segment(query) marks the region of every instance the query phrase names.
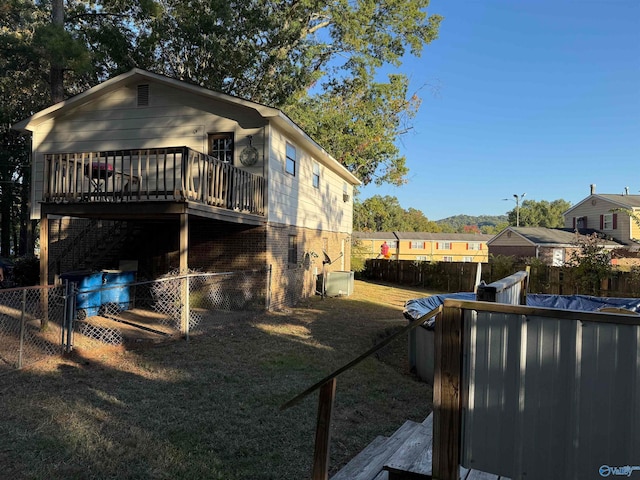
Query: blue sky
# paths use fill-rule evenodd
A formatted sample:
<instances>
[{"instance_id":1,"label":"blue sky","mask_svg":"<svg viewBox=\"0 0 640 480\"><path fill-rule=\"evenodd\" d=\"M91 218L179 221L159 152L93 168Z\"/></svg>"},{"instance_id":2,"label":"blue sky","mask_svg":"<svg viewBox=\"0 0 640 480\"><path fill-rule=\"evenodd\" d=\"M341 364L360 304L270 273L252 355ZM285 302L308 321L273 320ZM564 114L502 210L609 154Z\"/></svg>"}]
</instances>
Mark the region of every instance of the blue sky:
<instances>
[{"instance_id":1,"label":"blue sky","mask_svg":"<svg viewBox=\"0 0 640 480\"><path fill-rule=\"evenodd\" d=\"M475 0L432 0L429 12L443 15L439 38L426 47L420 58L407 58L399 70L410 78L412 92L418 90L423 101L411 131L398 143L409 167L408 184L401 187L369 186L360 189L360 201L377 194L397 196L403 208L418 208L432 221L459 214L476 215L501 215L514 208L516 202L503 200L526 192L525 200L566 200L574 204L588 196L590 184L596 184L596 193L622 193L627 186L630 194L640 194L640 0Z\"/></svg>"}]
</instances>

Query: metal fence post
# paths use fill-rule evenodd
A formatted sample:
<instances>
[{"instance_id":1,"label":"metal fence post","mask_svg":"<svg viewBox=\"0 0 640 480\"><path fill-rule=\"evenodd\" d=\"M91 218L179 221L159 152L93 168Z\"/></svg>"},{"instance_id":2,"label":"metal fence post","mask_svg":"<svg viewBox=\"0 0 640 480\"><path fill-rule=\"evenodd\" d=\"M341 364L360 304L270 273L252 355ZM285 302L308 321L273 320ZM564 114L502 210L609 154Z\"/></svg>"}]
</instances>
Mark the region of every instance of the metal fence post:
<instances>
[{"instance_id":1,"label":"metal fence post","mask_svg":"<svg viewBox=\"0 0 640 480\"><path fill-rule=\"evenodd\" d=\"M63 352L68 353L72 350L73 340L73 325L76 308L75 309L76 301L75 291L76 289L76 284L65 279L65 290L64 317L62 323L62 342Z\"/></svg>"},{"instance_id":2,"label":"metal fence post","mask_svg":"<svg viewBox=\"0 0 640 480\"><path fill-rule=\"evenodd\" d=\"M18 368L22 368L23 362L24 334L25 336L25 322L26 300L26 296L27 290L23 288L22 295L21 313L20 332L19 357L18 358Z\"/></svg>"}]
</instances>

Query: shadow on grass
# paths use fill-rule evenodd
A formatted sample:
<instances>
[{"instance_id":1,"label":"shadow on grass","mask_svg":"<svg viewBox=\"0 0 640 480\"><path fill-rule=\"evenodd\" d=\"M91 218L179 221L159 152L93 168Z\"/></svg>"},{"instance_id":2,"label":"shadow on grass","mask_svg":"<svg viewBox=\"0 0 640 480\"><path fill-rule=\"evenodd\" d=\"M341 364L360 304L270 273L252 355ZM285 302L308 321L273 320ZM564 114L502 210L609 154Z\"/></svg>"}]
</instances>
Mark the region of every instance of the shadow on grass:
<instances>
[{"instance_id":1,"label":"shadow on grass","mask_svg":"<svg viewBox=\"0 0 640 480\"><path fill-rule=\"evenodd\" d=\"M193 336L189 343L182 341L128 350L108 349L98 352L78 351L60 361L3 377L0 387L0 421L4 429L0 441L0 461L6 478L131 479L294 479L310 477L317 394L286 411L280 411L280 405L313 383L369 348L380 334L406 323L399 309L356 298L312 299L301 307L287 312L216 316L207 320L206 330ZM392 363L371 358L339 377L334 421L331 468L335 471L376 436L391 434L406 418L423 419L431 408L431 388L417 381L402 367L406 353L406 338L391 344Z\"/></svg>"}]
</instances>

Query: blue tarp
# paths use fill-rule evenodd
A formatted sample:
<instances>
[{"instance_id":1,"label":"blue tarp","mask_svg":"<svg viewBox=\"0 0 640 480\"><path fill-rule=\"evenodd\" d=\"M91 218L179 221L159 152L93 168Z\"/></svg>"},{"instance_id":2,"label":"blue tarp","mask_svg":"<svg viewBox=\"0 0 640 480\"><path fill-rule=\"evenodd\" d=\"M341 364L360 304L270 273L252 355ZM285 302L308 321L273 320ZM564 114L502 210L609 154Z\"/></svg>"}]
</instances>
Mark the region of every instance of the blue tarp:
<instances>
[{"instance_id":1,"label":"blue tarp","mask_svg":"<svg viewBox=\"0 0 640 480\"><path fill-rule=\"evenodd\" d=\"M640 298L624 298L598 297L583 295L563 295L529 294L526 297L528 306L584 311L597 311L603 308L620 308L640 313ZM443 294L409 300L405 304L404 317L411 321L421 317L443 304L445 299L451 299L475 301L476 295L470 292ZM432 329L435 323L435 316L424 323L427 328Z\"/></svg>"},{"instance_id":2,"label":"blue tarp","mask_svg":"<svg viewBox=\"0 0 640 480\"><path fill-rule=\"evenodd\" d=\"M408 300L405 304L404 314L406 319L414 320L419 318L443 304L445 299L469 300L473 301L477 298L474 292L462 292L461 293L441 294L416 299ZM428 328L433 328L435 323L435 317L433 317L426 321L424 325Z\"/></svg>"},{"instance_id":3,"label":"blue tarp","mask_svg":"<svg viewBox=\"0 0 640 480\"><path fill-rule=\"evenodd\" d=\"M640 312L640 299L636 298L624 298L598 297L583 295L558 295L536 294L528 294L526 298L528 306L555 308L568 310L591 311L597 311L603 308L621 308L635 312Z\"/></svg>"}]
</instances>

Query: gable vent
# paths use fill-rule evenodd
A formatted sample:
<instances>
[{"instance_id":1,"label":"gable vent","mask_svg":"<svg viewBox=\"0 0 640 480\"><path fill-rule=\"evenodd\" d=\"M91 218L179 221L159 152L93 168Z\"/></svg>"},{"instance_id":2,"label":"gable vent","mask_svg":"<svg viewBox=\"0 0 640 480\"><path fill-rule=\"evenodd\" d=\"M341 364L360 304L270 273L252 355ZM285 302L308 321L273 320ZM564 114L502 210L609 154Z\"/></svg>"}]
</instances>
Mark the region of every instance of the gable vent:
<instances>
[{"instance_id":1,"label":"gable vent","mask_svg":"<svg viewBox=\"0 0 640 480\"><path fill-rule=\"evenodd\" d=\"M137 107L149 106L149 85L147 84L137 85Z\"/></svg>"}]
</instances>

